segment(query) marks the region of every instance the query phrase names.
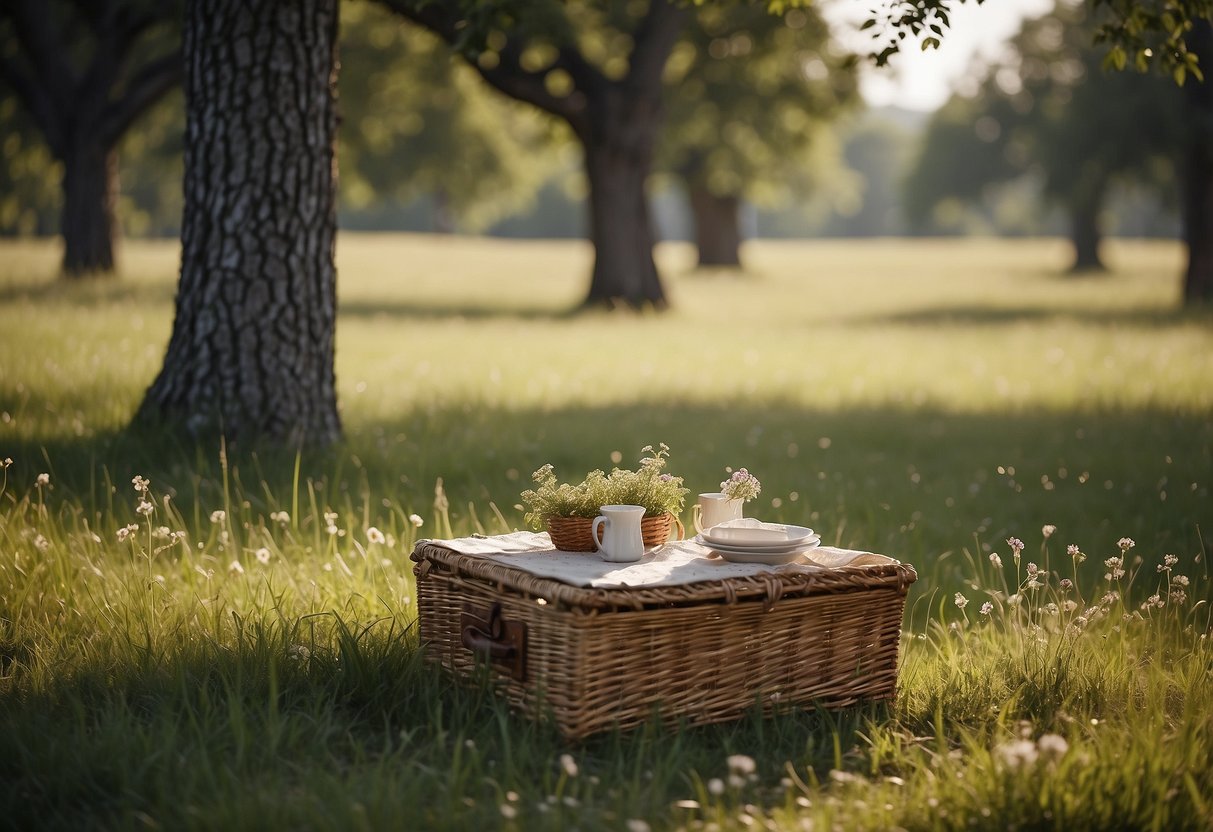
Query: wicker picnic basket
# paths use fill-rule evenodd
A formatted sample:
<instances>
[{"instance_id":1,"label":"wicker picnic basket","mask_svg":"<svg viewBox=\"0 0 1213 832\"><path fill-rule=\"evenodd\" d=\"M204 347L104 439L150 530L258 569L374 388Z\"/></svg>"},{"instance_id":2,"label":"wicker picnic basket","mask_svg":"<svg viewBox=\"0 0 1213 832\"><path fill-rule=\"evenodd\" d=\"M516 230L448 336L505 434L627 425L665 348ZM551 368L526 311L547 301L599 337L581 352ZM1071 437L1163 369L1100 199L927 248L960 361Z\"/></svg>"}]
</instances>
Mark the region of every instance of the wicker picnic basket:
<instances>
[{"instance_id":1,"label":"wicker picnic basket","mask_svg":"<svg viewBox=\"0 0 1213 832\"><path fill-rule=\"evenodd\" d=\"M547 528L555 549L567 552L594 552L597 548L594 544L592 529L593 518L571 517L555 517L547 519ZM680 538L684 532L682 524L673 514L666 514L643 517L641 523L642 540L645 547L659 546L667 542L673 529L678 528Z\"/></svg>"},{"instance_id":2,"label":"wicker picnic basket","mask_svg":"<svg viewBox=\"0 0 1213 832\"><path fill-rule=\"evenodd\" d=\"M664 720L703 724L735 720L757 705L767 714L791 708L842 707L864 700L890 700L895 694L901 627L907 589L916 579L914 568L890 559L876 565L809 572L766 572L758 576L647 588L587 589L537 576L487 558L463 555L432 541L422 541L411 554L418 587L420 635L428 658L461 677L472 677L487 663L489 676L514 708L534 717L551 718L564 736L574 739L614 727L630 728L658 715Z\"/></svg>"}]
</instances>

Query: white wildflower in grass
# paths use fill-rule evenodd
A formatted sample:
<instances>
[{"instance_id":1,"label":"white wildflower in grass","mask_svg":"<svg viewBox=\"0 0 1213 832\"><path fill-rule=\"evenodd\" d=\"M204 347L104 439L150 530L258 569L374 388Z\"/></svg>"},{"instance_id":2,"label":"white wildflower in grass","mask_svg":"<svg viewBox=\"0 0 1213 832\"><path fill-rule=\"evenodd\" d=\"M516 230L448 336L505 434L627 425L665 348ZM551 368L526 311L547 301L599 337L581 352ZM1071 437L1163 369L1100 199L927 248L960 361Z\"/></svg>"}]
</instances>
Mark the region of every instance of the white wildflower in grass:
<instances>
[{"instance_id":1,"label":"white wildflower in grass","mask_svg":"<svg viewBox=\"0 0 1213 832\"><path fill-rule=\"evenodd\" d=\"M139 475L135 475L131 482L136 492L144 495L149 489L150 481L147 479Z\"/></svg>"},{"instance_id":2,"label":"white wildflower in grass","mask_svg":"<svg viewBox=\"0 0 1213 832\"><path fill-rule=\"evenodd\" d=\"M1045 539L1049 539L1056 532L1057 528L1055 525L1047 524L1042 527L1042 535Z\"/></svg>"},{"instance_id":3,"label":"white wildflower in grass","mask_svg":"<svg viewBox=\"0 0 1213 832\"><path fill-rule=\"evenodd\" d=\"M1068 578L1064 578L1059 582L1059 586L1062 591L1068 593L1073 587L1073 581Z\"/></svg>"},{"instance_id":4,"label":"white wildflower in grass","mask_svg":"<svg viewBox=\"0 0 1213 832\"><path fill-rule=\"evenodd\" d=\"M157 540L170 540L172 537L172 531L166 526L159 526L154 530L153 535Z\"/></svg>"},{"instance_id":5,"label":"white wildflower in grass","mask_svg":"<svg viewBox=\"0 0 1213 832\"><path fill-rule=\"evenodd\" d=\"M1161 609L1165 606L1165 602L1157 592L1140 605L1139 609L1148 611L1153 608L1157 608Z\"/></svg>"},{"instance_id":6,"label":"white wildflower in grass","mask_svg":"<svg viewBox=\"0 0 1213 832\"><path fill-rule=\"evenodd\" d=\"M511 804L505 803L499 805L499 811L504 818L508 820L514 820L517 816L517 808Z\"/></svg>"},{"instance_id":7,"label":"white wildflower in grass","mask_svg":"<svg viewBox=\"0 0 1213 832\"><path fill-rule=\"evenodd\" d=\"M650 832L651 828L649 824L644 819L634 819L626 820L626 827L629 832Z\"/></svg>"},{"instance_id":8,"label":"white wildflower in grass","mask_svg":"<svg viewBox=\"0 0 1213 832\"><path fill-rule=\"evenodd\" d=\"M325 521L326 525L334 525L339 517L338 512L329 511L325 511L323 516Z\"/></svg>"},{"instance_id":9,"label":"white wildflower in grass","mask_svg":"<svg viewBox=\"0 0 1213 832\"><path fill-rule=\"evenodd\" d=\"M1059 607L1054 603L1048 603L1044 609L1046 613L1053 616L1057 615L1059 611Z\"/></svg>"},{"instance_id":10,"label":"white wildflower in grass","mask_svg":"<svg viewBox=\"0 0 1213 832\"><path fill-rule=\"evenodd\" d=\"M1171 580L1171 584L1175 586L1187 587L1190 585L1190 581L1188 577L1184 575L1174 575Z\"/></svg>"},{"instance_id":11,"label":"white wildflower in grass","mask_svg":"<svg viewBox=\"0 0 1213 832\"><path fill-rule=\"evenodd\" d=\"M987 601L982 604L980 610L980 614L984 616L988 616L992 613L993 609L993 605L991 601Z\"/></svg>"},{"instance_id":12,"label":"white wildflower in grass","mask_svg":"<svg viewBox=\"0 0 1213 832\"><path fill-rule=\"evenodd\" d=\"M284 511L275 511L270 514L270 520L281 524L282 525L289 525L290 521L290 516L288 512Z\"/></svg>"},{"instance_id":13,"label":"white wildflower in grass","mask_svg":"<svg viewBox=\"0 0 1213 832\"><path fill-rule=\"evenodd\" d=\"M49 549L51 544L47 538L41 534L37 534L34 539L33 544L40 552L45 552Z\"/></svg>"},{"instance_id":14,"label":"white wildflower in grass","mask_svg":"<svg viewBox=\"0 0 1213 832\"><path fill-rule=\"evenodd\" d=\"M748 776L756 773L756 763L754 759L746 755L737 754L728 756L726 762L731 773Z\"/></svg>"},{"instance_id":15,"label":"white wildflower in grass","mask_svg":"<svg viewBox=\"0 0 1213 832\"><path fill-rule=\"evenodd\" d=\"M258 562L264 565L269 563L271 559L271 553L269 549L265 547L256 549L255 556Z\"/></svg>"},{"instance_id":16,"label":"white wildflower in grass","mask_svg":"<svg viewBox=\"0 0 1213 832\"><path fill-rule=\"evenodd\" d=\"M968 600L961 592L956 592L954 598L954 602L957 607L963 610L968 604Z\"/></svg>"},{"instance_id":17,"label":"white wildflower in grass","mask_svg":"<svg viewBox=\"0 0 1213 832\"><path fill-rule=\"evenodd\" d=\"M3 461L2 468L5 469L9 468L13 464L13 460L7 456Z\"/></svg>"},{"instance_id":18,"label":"white wildflower in grass","mask_svg":"<svg viewBox=\"0 0 1213 832\"><path fill-rule=\"evenodd\" d=\"M579 768L575 760L571 755L566 753L561 755L559 762L562 771L568 778L574 778L578 776L579 772Z\"/></svg>"},{"instance_id":19,"label":"white wildflower in grass","mask_svg":"<svg viewBox=\"0 0 1213 832\"><path fill-rule=\"evenodd\" d=\"M1004 764L1011 768L1029 767L1035 763L1038 757L1037 744L1028 739L1019 739L996 747L995 752Z\"/></svg>"},{"instance_id":20,"label":"white wildflower in grass","mask_svg":"<svg viewBox=\"0 0 1213 832\"><path fill-rule=\"evenodd\" d=\"M990 561L994 566L996 568L1002 568L1003 563L1000 557L997 553L992 553L988 556Z\"/></svg>"},{"instance_id":21,"label":"white wildflower in grass","mask_svg":"<svg viewBox=\"0 0 1213 832\"><path fill-rule=\"evenodd\" d=\"M40 487L48 485L50 481L50 475L47 473L41 473L36 477L35 484L38 487Z\"/></svg>"},{"instance_id":22,"label":"white wildflower in grass","mask_svg":"<svg viewBox=\"0 0 1213 832\"><path fill-rule=\"evenodd\" d=\"M1023 599L1022 595L1017 593L1012 595L1007 598L1007 606L1012 607L1017 607L1022 603Z\"/></svg>"},{"instance_id":23,"label":"white wildflower in grass","mask_svg":"<svg viewBox=\"0 0 1213 832\"><path fill-rule=\"evenodd\" d=\"M136 512L146 517L151 515L155 509L154 505L150 501L144 500L137 505Z\"/></svg>"},{"instance_id":24,"label":"white wildflower in grass","mask_svg":"<svg viewBox=\"0 0 1213 832\"><path fill-rule=\"evenodd\" d=\"M415 528L419 528L423 526L424 522L423 518L419 515L415 513L409 515L409 521Z\"/></svg>"},{"instance_id":25,"label":"white wildflower in grass","mask_svg":"<svg viewBox=\"0 0 1213 832\"><path fill-rule=\"evenodd\" d=\"M116 535L118 542L125 542L134 532L138 531L138 525L131 524L118 529Z\"/></svg>"},{"instance_id":26,"label":"white wildflower in grass","mask_svg":"<svg viewBox=\"0 0 1213 832\"><path fill-rule=\"evenodd\" d=\"M1076 544L1069 544L1067 547L1067 554L1074 559L1076 563L1080 563L1086 560L1086 556Z\"/></svg>"},{"instance_id":27,"label":"white wildflower in grass","mask_svg":"<svg viewBox=\"0 0 1213 832\"><path fill-rule=\"evenodd\" d=\"M242 575L245 571L243 565L237 560L232 560L228 567L229 574L236 575Z\"/></svg>"},{"instance_id":28,"label":"white wildflower in grass","mask_svg":"<svg viewBox=\"0 0 1213 832\"><path fill-rule=\"evenodd\" d=\"M1125 536L1119 540L1117 545L1123 552L1127 552L1128 550L1136 545L1134 540Z\"/></svg>"},{"instance_id":29,"label":"white wildflower in grass","mask_svg":"<svg viewBox=\"0 0 1213 832\"><path fill-rule=\"evenodd\" d=\"M1037 742L1037 747L1040 753L1046 757L1051 758L1058 758L1066 754L1069 749L1067 741L1059 735L1050 733L1041 736Z\"/></svg>"},{"instance_id":30,"label":"white wildflower in grass","mask_svg":"<svg viewBox=\"0 0 1213 832\"><path fill-rule=\"evenodd\" d=\"M1015 537L1009 537L1006 541L1012 550L1014 560L1017 565L1020 562L1021 554L1024 548L1024 543L1019 539Z\"/></svg>"},{"instance_id":31,"label":"white wildflower in grass","mask_svg":"<svg viewBox=\"0 0 1213 832\"><path fill-rule=\"evenodd\" d=\"M711 778L707 784L707 789L710 794L714 796L719 796L723 794L725 790L724 782L719 778Z\"/></svg>"},{"instance_id":32,"label":"white wildflower in grass","mask_svg":"<svg viewBox=\"0 0 1213 832\"><path fill-rule=\"evenodd\" d=\"M311 651L307 646L302 644L292 644L287 652L287 657L295 661L305 661L311 657Z\"/></svg>"},{"instance_id":33,"label":"white wildflower in grass","mask_svg":"<svg viewBox=\"0 0 1213 832\"><path fill-rule=\"evenodd\" d=\"M743 467L734 472L728 479L720 483L721 492L730 499L739 499L747 502L756 498L761 492L761 484L758 479L751 474Z\"/></svg>"},{"instance_id":34,"label":"white wildflower in grass","mask_svg":"<svg viewBox=\"0 0 1213 832\"><path fill-rule=\"evenodd\" d=\"M1104 576L1105 580L1112 581L1118 580L1126 574L1123 568L1123 556L1114 556L1104 560L1104 565L1108 570Z\"/></svg>"},{"instance_id":35,"label":"white wildflower in grass","mask_svg":"<svg viewBox=\"0 0 1213 832\"><path fill-rule=\"evenodd\" d=\"M226 512L223 510L214 510L209 517L212 524L221 524L225 522L226 518Z\"/></svg>"},{"instance_id":36,"label":"white wildflower in grass","mask_svg":"<svg viewBox=\"0 0 1213 832\"><path fill-rule=\"evenodd\" d=\"M369 527L366 531L367 541L371 544L384 544L386 541L386 537L382 531L375 527Z\"/></svg>"},{"instance_id":37,"label":"white wildflower in grass","mask_svg":"<svg viewBox=\"0 0 1213 832\"><path fill-rule=\"evenodd\" d=\"M1165 571L1169 572L1178 562L1178 557L1171 554L1164 555L1164 563L1156 567L1157 571L1161 573Z\"/></svg>"},{"instance_id":38,"label":"white wildflower in grass","mask_svg":"<svg viewBox=\"0 0 1213 832\"><path fill-rule=\"evenodd\" d=\"M1185 590L1172 588L1168 596L1172 604L1179 605L1184 603L1187 598Z\"/></svg>"},{"instance_id":39,"label":"white wildflower in grass","mask_svg":"<svg viewBox=\"0 0 1213 832\"><path fill-rule=\"evenodd\" d=\"M334 524L330 524L326 528L327 533L331 536L336 536L341 530Z\"/></svg>"}]
</instances>

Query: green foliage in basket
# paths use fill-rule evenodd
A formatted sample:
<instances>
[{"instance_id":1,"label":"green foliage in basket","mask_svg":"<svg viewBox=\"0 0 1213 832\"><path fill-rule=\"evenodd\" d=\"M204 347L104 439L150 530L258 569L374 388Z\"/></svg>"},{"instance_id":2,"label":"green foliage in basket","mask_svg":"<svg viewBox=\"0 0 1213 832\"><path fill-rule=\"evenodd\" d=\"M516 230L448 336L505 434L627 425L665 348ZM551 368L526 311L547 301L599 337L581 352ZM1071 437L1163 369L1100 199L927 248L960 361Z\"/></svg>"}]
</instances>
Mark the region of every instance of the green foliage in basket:
<instances>
[{"instance_id":1,"label":"green foliage in basket","mask_svg":"<svg viewBox=\"0 0 1213 832\"><path fill-rule=\"evenodd\" d=\"M656 452L651 445L643 448L639 467L636 471L614 468L609 475L600 470L591 471L582 482L575 484L558 482L552 464L545 464L531 475L537 487L521 493L522 502L529 508L525 519L535 529L541 528L550 517L596 517L602 505L638 505L646 508L646 516L656 516L667 513L678 515L682 510L688 489L683 487L681 478L663 472L670 450L663 442Z\"/></svg>"}]
</instances>

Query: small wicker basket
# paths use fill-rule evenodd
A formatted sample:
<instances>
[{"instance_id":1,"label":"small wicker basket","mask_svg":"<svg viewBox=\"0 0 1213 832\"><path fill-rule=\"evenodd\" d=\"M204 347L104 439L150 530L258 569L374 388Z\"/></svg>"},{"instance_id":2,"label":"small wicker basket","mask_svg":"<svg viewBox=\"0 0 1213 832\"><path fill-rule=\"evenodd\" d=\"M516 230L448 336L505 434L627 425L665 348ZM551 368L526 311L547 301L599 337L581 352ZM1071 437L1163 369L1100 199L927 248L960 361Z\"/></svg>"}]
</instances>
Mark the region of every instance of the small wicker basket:
<instances>
[{"instance_id":1,"label":"small wicker basket","mask_svg":"<svg viewBox=\"0 0 1213 832\"><path fill-rule=\"evenodd\" d=\"M593 518L571 517L556 517L547 519L547 527L554 547L558 550L568 552L592 552L597 551L591 532ZM684 535L684 528L680 520L672 514L668 513L662 515L646 516L641 520L642 544L647 548L663 545L669 539L673 528L677 526L679 539Z\"/></svg>"}]
</instances>

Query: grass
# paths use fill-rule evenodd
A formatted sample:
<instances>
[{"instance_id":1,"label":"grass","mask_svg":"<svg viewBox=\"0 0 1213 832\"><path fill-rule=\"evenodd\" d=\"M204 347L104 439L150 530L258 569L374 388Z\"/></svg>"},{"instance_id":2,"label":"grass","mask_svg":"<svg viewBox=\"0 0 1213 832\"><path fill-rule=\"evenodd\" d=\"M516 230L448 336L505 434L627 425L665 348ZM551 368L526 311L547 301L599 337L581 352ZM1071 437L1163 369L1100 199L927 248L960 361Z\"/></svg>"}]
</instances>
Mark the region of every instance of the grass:
<instances>
[{"instance_id":1,"label":"grass","mask_svg":"<svg viewBox=\"0 0 1213 832\"><path fill-rule=\"evenodd\" d=\"M339 241L338 383L348 441L322 453L196 446L124 428L159 365L171 322L176 246L128 243L120 282L72 287L53 280L57 254L48 244L4 242L0 270L0 459L10 457L0 501L0 825L15 827L465 828L478 825L530 828L744 828L1209 828L1213 815L1207 536L1213 522L1213 317L1177 309L1180 251L1172 244L1118 242L1106 254L1116 270L1107 278L1060 278L1067 252L1056 241L763 243L750 249L747 274L693 274L687 248L660 249L674 310L658 316L573 315L591 259L585 245L346 235ZM696 729L648 728L567 746L547 728L509 715L483 686L457 686L421 663L413 627L415 591L406 556L417 536L521 527L518 495L544 461L570 476L636 458L643 444L671 444L671 468L695 491L713 490L728 466L747 466L765 485L750 514L813 525L832 543L884 552L916 565L898 699L893 705ZM1090 555L1074 574L1083 600L1071 611L1058 579L1071 576L1070 542ZM1183 603L1139 607L1179 573L1190 579ZM1133 538L1123 580L1103 578L1120 537ZM1018 591L1029 559L1054 572L1044 589ZM151 478L152 516L138 515L134 475ZM1028 542L1018 571L1004 540L1013 535ZM1156 571L1167 553L1180 558L1170 574Z\"/></svg>"}]
</instances>

